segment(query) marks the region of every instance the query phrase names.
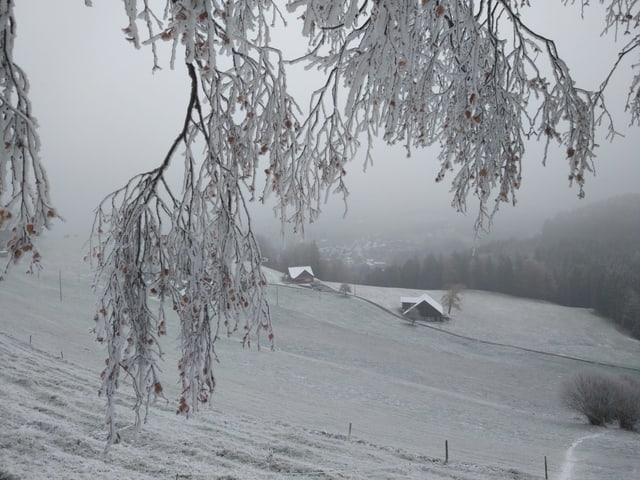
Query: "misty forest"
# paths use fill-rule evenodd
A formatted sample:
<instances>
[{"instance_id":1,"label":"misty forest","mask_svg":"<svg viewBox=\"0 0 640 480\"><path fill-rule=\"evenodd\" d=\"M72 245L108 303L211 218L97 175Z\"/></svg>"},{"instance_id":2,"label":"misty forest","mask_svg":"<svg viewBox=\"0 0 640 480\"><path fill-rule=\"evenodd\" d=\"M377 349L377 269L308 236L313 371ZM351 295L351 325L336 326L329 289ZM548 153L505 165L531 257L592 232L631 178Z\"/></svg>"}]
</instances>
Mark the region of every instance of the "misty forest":
<instances>
[{"instance_id":1,"label":"misty forest","mask_svg":"<svg viewBox=\"0 0 640 480\"><path fill-rule=\"evenodd\" d=\"M623 356L635 348L628 336L640 338L640 199L634 191L549 217L537 235L479 241L506 207L517 208L520 191L529 186L526 165L558 159L567 167L561 174L577 198L587 197L600 161L601 142L634 142L621 134L620 120L634 130L640 122L640 3L636 0L560 0L549 9L572 9L577 23L594 9L599 14L600 36L616 43L596 80L574 77L571 59L531 21L534 6L523 0L287 0L220 1L216 0L123 0L119 8L125 25L112 25L148 67L150 81L165 71L181 72L184 90L165 93L183 100L177 127L171 137L153 138L165 152L117 184L103 183L83 253L91 269L92 308L78 300L100 350L99 394L102 398L105 454L127 437L122 400L133 410L133 430L139 436L157 404L165 402L186 419L214 402L221 368L239 373L246 361L230 354L227 364L218 350L228 337L237 337L240 345L278 353L277 315L287 320L307 293L274 290L281 276L290 266L311 265L318 280L340 284L341 302L366 300L402 319L381 297L398 289L443 291L447 313L436 300L427 307L445 318L453 306L466 312L465 292L495 292L594 312L624 337L619 355L583 362L633 372L604 379L605 388L595 388L601 378L590 374L566 383L565 405L585 416L591 425L619 424L621 430L635 430L640 418L638 368ZM15 0L0 0L0 214L0 292L8 284L2 323L20 325L20 295L8 294L26 269L35 283L47 274L49 236L66 216L55 203L56 193L67 187L50 183L37 118L46 105L32 103L29 76L14 48L20 41L21 7ZM372 166L380 144L400 149L408 157L427 151L424 160L438 167L425 189L444 186L450 192L451 215L468 214L475 220L467 241L458 237L444 249L414 239L399 249L380 239L350 250L303 236L321 217L329 198L339 197L348 213L351 171ZM256 205L270 209L278 225L279 236L262 235L254 221ZM344 310L329 304L312 313L329 322L334 316L348 330L354 317L336 313L357 311L356 303ZM582 389L608 392L605 409L592 412ZM568 449L561 479L572 479L573 449L590 436L585 434ZM554 359L564 354L537 347L524 349ZM14 359L21 348L6 340L6 359ZM468 331L452 331L446 342L474 336ZM165 359L177 341L175 364L166 369ZM318 337L343 341L339 333L327 334L310 326ZM379 365L363 346L363 366ZM493 408L502 401L473 400L470 404ZM482 310L492 298L470 296ZM615 77L625 81L624 92L611 89ZM122 60L103 52L105 67ZM284 244L286 235L301 235L302 242ZM448 392L466 403L471 392ZM391 357L389 371L403 372L396 359ZM388 288L378 299L369 287ZM542 199L545 185L530 185ZM428 348L439 348L437 340L423 339ZM420 332L445 327L420 324ZM99 93L72 101L96 101ZM637 156L637 144L631 143L630 156ZM291 333L283 326L285 348ZM632 459L623 469L636 472ZM398 180L387 180L391 193ZM59 271L60 304L64 301Z\"/></svg>"},{"instance_id":2,"label":"misty forest","mask_svg":"<svg viewBox=\"0 0 640 480\"><path fill-rule=\"evenodd\" d=\"M395 247L393 242L379 240L378 248L366 249L363 257L361 248L348 248L341 252L331 248L321 248L316 241L301 242L285 249L276 248L277 240L259 237L268 265L283 272L289 265L310 265L319 278L334 282L430 290L446 289L448 285L461 284L470 289L476 289L553 302L566 306L592 308L604 317L612 320L634 337L640 337L640 195L627 195L557 215L545 222L541 232L531 238L515 238L484 242L480 246L451 251L441 246L421 246L418 234L410 246Z\"/></svg>"}]
</instances>

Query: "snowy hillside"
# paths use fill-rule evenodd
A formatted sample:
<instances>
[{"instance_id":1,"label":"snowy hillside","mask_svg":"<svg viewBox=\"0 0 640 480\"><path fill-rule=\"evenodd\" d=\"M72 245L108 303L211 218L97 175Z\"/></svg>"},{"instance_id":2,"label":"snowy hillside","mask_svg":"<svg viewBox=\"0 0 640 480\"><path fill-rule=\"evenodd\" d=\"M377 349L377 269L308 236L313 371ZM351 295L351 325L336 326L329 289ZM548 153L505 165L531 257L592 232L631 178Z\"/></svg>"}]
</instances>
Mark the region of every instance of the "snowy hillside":
<instances>
[{"instance_id":1,"label":"snowy hillside","mask_svg":"<svg viewBox=\"0 0 640 480\"><path fill-rule=\"evenodd\" d=\"M102 400L96 396L104 355L90 333L93 304L89 268L81 262L83 252L74 239L49 241L45 257L47 268L38 278L25 276L17 269L0 287L0 410L3 423L0 433L0 479L172 479L179 478L202 479L471 479L544 478L544 456L548 458L550 478L560 480L628 479L640 477L640 435L617 430L591 427L561 405L557 393L564 377L589 364L582 361L531 351L538 350L626 367L628 373L640 368L640 343L629 339L589 312L477 292L465 292L462 311L442 327L460 336L422 326L411 326L377 306L356 298L276 285L280 275L273 273L269 289L276 339L276 351L243 350L237 337L218 342L217 390L212 407L187 420L175 415L176 403L154 405L141 435L136 439L130 429L132 398L126 385L122 385L119 406L122 441L103 457ZM177 330L174 326L165 342L164 386L169 400L177 399ZM358 286L356 293L392 310L399 295L414 294L405 290L376 290ZM444 465L444 440L449 441L450 462ZM478 342L466 336L523 348Z\"/></svg>"}]
</instances>

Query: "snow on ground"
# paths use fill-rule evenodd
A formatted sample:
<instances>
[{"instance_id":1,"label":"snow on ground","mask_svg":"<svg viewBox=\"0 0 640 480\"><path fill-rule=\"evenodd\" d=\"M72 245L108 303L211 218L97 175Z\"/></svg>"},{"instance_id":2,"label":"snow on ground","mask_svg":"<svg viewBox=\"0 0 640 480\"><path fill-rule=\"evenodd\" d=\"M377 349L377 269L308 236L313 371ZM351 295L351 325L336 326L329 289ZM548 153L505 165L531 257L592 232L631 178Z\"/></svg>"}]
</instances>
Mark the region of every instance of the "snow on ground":
<instances>
[{"instance_id":1,"label":"snow on ground","mask_svg":"<svg viewBox=\"0 0 640 480\"><path fill-rule=\"evenodd\" d=\"M197 479L354 478L358 479L419 478L449 479L454 478L529 478L525 475L508 477L501 470L456 462L447 467L440 461L392 448L373 444L327 431L314 430L280 421L262 421L217 409L206 410L188 421L176 416L174 406L161 406L152 409L152 418L137 439L131 430L123 430L121 441L104 457L104 432L100 431L101 411L96 406L94 372L36 349L0 333L0 355L3 392L0 407L4 426L0 438L0 472L3 478L38 479L129 479L190 478ZM125 416L133 398L124 394L120 413Z\"/></svg>"},{"instance_id":2,"label":"snow on ground","mask_svg":"<svg viewBox=\"0 0 640 480\"><path fill-rule=\"evenodd\" d=\"M565 307L538 300L524 299L496 293L468 290L461 293L461 310L452 310L450 321L430 325L447 331L492 342L508 344L601 362L627 365L636 368L640 367L640 341L624 334L612 323L596 315L589 309ZM369 299L396 313L400 313L400 296L417 295L426 292L418 290L396 289L358 285L356 295ZM445 291L427 291L434 299L440 300Z\"/></svg>"},{"instance_id":3,"label":"snow on ground","mask_svg":"<svg viewBox=\"0 0 640 480\"><path fill-rule=\"evenodd\" d=\"M242 349L238 338L221 339L217 347L220 358L214 404L188 420L175 415L177 393L177 328L170 329L165 345L164 386L171 403L155 405L138 439L129 427L133 420L131 392L123 385L118 406L123 441L103 456L104 434L101 430L103 400L96 396L104 353L90 334L94 298L89 288L90 270L80 262L83 252L71 238L61 245L51 240L44 255L49 267L37 279L15 271L0 287L0 418L0 478L33 479L181 478L204 479L470 479L544 478L544 456L548 457L551 480L638 479L640 471L640 434L591 427L561 405L557 393L564 377L585 366L582 362L508 347L485 344L419 325L413 326L361 299L306 289L278 286L279 274L271 272L269 293L276 336L276 352ZM640 366L640 346L586 311L477 292L464 292L462 312L442 328L473 336L576 355L580 353L615 364ZM369 290L358 285L356 292L394 309L395 290ZM444 465L444 440L449 442L450 462Z\"/></svg>"}]
</instances>

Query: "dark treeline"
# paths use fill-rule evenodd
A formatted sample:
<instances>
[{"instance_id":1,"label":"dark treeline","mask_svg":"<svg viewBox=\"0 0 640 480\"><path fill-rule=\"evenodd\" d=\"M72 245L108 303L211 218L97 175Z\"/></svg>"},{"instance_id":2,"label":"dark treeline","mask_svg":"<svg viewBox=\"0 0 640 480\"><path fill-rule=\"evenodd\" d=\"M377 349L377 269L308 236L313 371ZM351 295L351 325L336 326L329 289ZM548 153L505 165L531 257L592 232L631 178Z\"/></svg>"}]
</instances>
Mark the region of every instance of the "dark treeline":
<instances>
[{"instance_id":1,"label":"dark treeline","mask_svg":"<svg viewBox=\"0 0 640 480\"><path fill-rule=\"evenodd\" d=\"M441 289L450 284L461 283L470 288L550 301L567 306L592 308L600 314L613 320L634 336L640 339L640 195L628 195L603 202L560 215L546 222L540 234L534 238L506 240L491 243L475 249L445 254L432 253L418 254L401 264L379 267L349 264L340 259L321 258L314 243L301 244L280 256L280 262L271 266L284 269L288 265L304 264L313 266L316 276L325 280L382 286L430 290Z\"/></svg>"}]
</instances>

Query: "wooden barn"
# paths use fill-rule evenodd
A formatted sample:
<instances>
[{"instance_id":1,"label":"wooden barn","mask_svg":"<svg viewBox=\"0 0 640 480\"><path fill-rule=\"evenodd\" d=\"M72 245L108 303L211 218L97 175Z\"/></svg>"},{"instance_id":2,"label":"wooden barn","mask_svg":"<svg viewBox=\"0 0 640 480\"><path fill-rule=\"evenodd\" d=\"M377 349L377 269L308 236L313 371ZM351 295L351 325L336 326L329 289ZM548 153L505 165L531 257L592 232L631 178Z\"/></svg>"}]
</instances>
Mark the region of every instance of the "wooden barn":
<instances>
[{"instance_id":1,"label":"wooden barn","mask_svg":"<svg viewBox=\"0 0 640 480\"><path fill-rule=\"evenodd\" d=\"M291 282L300 283L304 284L313 282L314 278L314 273L310 266L298 266L294 267L288 267L288 278Z\"/></svg>"},{"instance_id":2,"label":"wooden barn","mask_svg":"<svg viewBox=\"0 0 640 480\"><path fill-rule=\"evenodd\" d=\"M419 297L401 297L401 308L403 315L413 320L429 320L442 321L445 316L443 308L441 304L425 293Z\"/></svg>"}]
</instances>

